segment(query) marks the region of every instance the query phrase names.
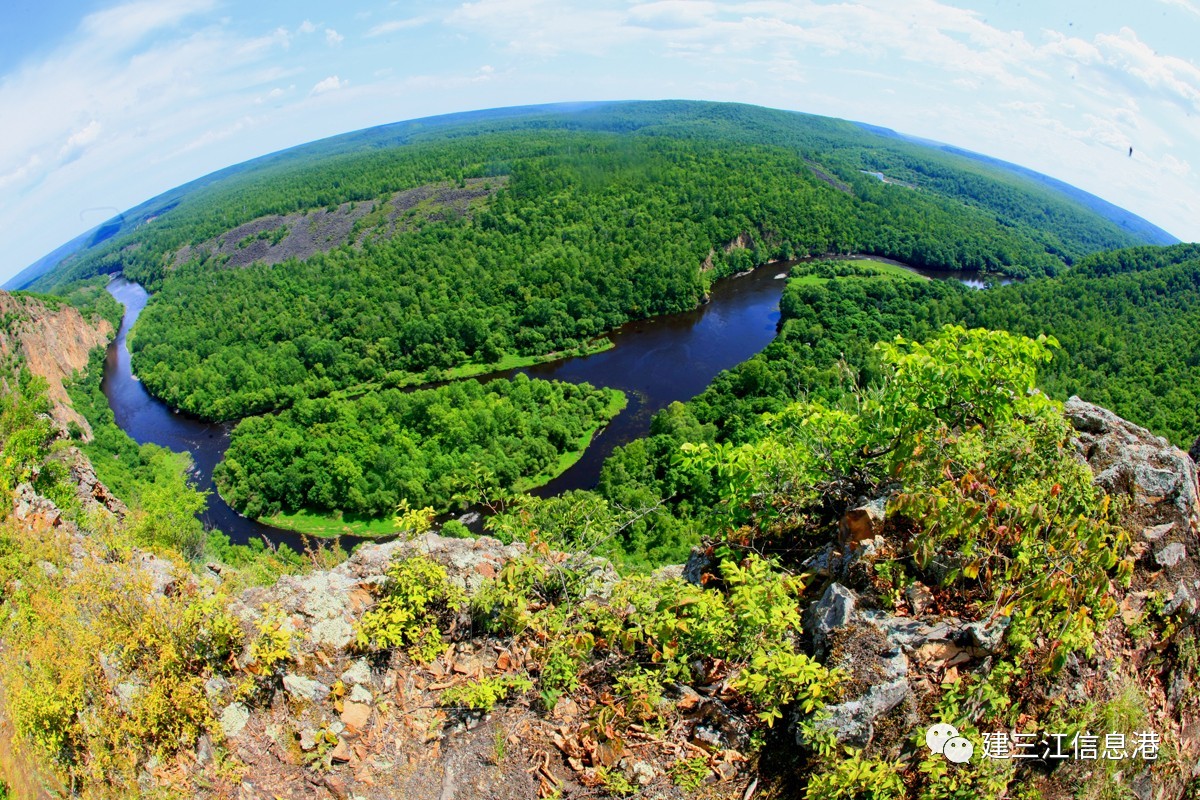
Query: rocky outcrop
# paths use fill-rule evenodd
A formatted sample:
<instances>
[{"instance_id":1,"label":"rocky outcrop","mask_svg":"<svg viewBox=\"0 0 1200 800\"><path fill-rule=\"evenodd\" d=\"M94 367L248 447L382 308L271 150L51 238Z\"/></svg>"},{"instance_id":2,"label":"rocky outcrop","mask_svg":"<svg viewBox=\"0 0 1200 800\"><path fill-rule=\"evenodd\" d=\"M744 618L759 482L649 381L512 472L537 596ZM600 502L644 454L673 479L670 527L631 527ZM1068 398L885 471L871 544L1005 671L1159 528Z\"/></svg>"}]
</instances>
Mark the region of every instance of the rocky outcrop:
<instances>
[{"instance_id":1,"label":"rocky outcrop","mask_svg":"<svg viewBox=\"0 0 1200 800\"><path fill-rule=\"evenodd\" d=\"M755 246L753 235L748 232L741 232L737 236L725 243L722 247L723 252L727 255L737 250L742 250L751 249ZM711 271L714 267L714 258L716 255L716 248L711 248L701 265L701 272Z\"/></svg>"},{"instance_id":2,"label":"rocky outcrop","mask_svg":"<svg viewBox=\"0 0 1200 800\"><path fill-rule=\"evenodd\" d=\"M349 559L331 570L314 572L300 576L285 576L270 587L251 589L243 593L234 607L247 620L258 619L262 608L279 609L289 616L291 628L303 634L303 647L311 652L337 653L346 649L352 641L354 623L374 601L372 590L385 583L387 569L393 561L420 554L444 566L450 581L471 594L480 588L485 580L496 576L507 561L525 551L523 544L506 545L490 537L471 539L450 538L430 533L412 540L398 540L359 547ZM601 594L619 578L609 561L586 558L586 568L594 591Z\"/></svg>"},{"instance_id":3,"label":"rocky outcrop","mask_svg":"<svg viewBox=\"0 0 1200 800\"><path fill-rule=\"evenodd\" d=\"M1095 483L1110 495L1126 504L1122 514L1133 539L1133 552L1137 558L1133 586L1126 605L1140 606L1151 591L1164 597L1168 615L1181 609L1194 616L1200 604L1200 505L1195 461L1165 440L1107 410L1073 397L1065 405L1065 414L1077 431L1076 446L1095 474Z\"/></svg>"},{"instance_id":4,"label":"rocky outcrop","mask_svg":"<svg viewBox=\"0 0 1200 800\"><path fill-rule=\"evenodd\" d=\"M748 232L742 232L724 245L724 252L727 254L737 250L750 249L754 247L754 237Z\"/></svg>"},{"instance_id":5,"label":"rocky outcrop","mask_svg":"<svg viewBox=\"0 0 1200 800\"><path fill-rule=\"evenodd\" d=\"M303 633L304 647L311 651L337 652L345 649L352 640L354 623L373 602L372 590L385 582L387 569L393 560L421 553L444 566L451 581L470 592L477 589L486 578L494 577L506 562L523 550L518 546L507 546L492 538L467 539L447 538L432 533L411 541L396 541L359 547L350 559L331 570L314 572L300 576L285 576L272 586L247 590L234 607L247 619L256 619L264 607L278 608L289 616L293 629Z\"/></svg>"},{"instance_id":6,"label":"rocky outcrop","mask_svg":"<svg viewBox=\"0 0 1200 800\"><path fill-rule=\"evenodd\" d=\"M7 364L14 358L20 358L32 374L42 377L47 381L49 396L53 404L52 414L59 426L64 428L73 421L83 431L85 440L91 440L91 430L86 420L72 408L65 386L75 372L86 368L91 350L107 343L113 334L112 326L105 320L88 321L74 308L64 303L54 306L36 298L0 292L0 318L6 322L0 333L0 360ZM0 382L9 387L13 375L0 375Z\"/></svg>"},{"instance_id":7,"label":"rocky outcrop","mask_svg":"<svg viewBox=\"0 0 1200 800\"><path fill-rule=\"evenodd\" d=\"M90 511L97 507L105 508L119 519L123 519L128 512L126 505L103 483L99 480L89 459L77 447L70 447L63 452L62 456L68 468L69 473L76 487L76 494L85 512Z\"/></svg>"}]
</instances>

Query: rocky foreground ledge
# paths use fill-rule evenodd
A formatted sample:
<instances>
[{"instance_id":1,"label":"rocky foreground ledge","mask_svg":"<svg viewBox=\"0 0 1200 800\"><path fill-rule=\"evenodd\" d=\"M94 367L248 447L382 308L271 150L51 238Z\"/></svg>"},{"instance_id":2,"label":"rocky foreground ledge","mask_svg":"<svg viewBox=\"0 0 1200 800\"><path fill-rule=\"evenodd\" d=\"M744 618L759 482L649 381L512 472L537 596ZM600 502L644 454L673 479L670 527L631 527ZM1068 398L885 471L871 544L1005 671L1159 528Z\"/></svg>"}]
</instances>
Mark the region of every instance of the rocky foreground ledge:
<instances>
[{"instance_id":1,"label":"rocky foreground ledge","mask_svg":"<svg viewBox=\"0 0 1200 800\"><path fill-rule=\"evenodd\" d=\"M429 533L414 540L365 545L334 569L284 577L272 586L245 590L230 605L247 632L275 621L291 640L291 657L274 693L255 703L240 696L234 679L214 675L204 685L214 723L187 757L174 764L146 763L139 781L147 794L187 785L204 795L249 798L404 798L436 800L593 796L584 775L597 764L623 775L638 796L653 798L787 796L789 779L749 756L752 722L719 685L678 686L666 696L673 707L670 730L643 734L675 743L678 760L702 758L708 773L686 792L668 764L635 739L619 753L605 752L587 732L592 722L577 699L566 695L547 713L535 697L522 697L487 714L446 709L437 698L447 688L532 667L527 650L472 628L469 614L462 612L452 626L449 649L423 666L397 652L365 653L354 647L356 625L376 603L390 564L420 554L443 566L451 582L470 596L526 549L489 538L452 539ZM1121 685L1135 684L1151 706L1146 710L1161 734L1179 747L1171 770L1140 762L1122 779L1140 800L1178 798L1200 771L1200 689L1194 663L1175 648L1164 654L1134 631L1150 604L1193 631L1200 594L1200 517L1196 465L1185 452L1102 408L1071 398L1064 411L1078 433L1073 444L1119 507L1137 559L1131 587L1111 589L1121 608L1089 657L1075 655L1053 680L1031 676L1027 691L1045 700L1066 696L1072 703L1104 703ZM856 531L809 560L811 602L800 635L810 653L851 678L821 724L843 744L891 758L902 756L915 728L930 724L931 697L962 675L992 668L1008 619L967 620L939 611L929 587L914 583L900 603L881 603L862 576L885 542L873 529L878 514L862 508L849 513L844 527ZM14 516L29 533L71 541L77 570L99 556L49 502L24 485L18 489ZM177 594L182 584L220 584L219 573L195 574L147 552L133 559L152 600ZM606 561L590 558L585 565L593 595L603 597L620 578ZM127 702L145 687L110 664L113 703ZM659 571L699 583L710 566L698 550L688 564ZM1042 796L1070 796L1069 769L1047 777ZM92 498L110 499L86 469L76 468L84 494ZM778 736L767 747L787 747L788 726L777 726ZM44 797L57 793L44 783Z\"/></svg>"}]
</instances>

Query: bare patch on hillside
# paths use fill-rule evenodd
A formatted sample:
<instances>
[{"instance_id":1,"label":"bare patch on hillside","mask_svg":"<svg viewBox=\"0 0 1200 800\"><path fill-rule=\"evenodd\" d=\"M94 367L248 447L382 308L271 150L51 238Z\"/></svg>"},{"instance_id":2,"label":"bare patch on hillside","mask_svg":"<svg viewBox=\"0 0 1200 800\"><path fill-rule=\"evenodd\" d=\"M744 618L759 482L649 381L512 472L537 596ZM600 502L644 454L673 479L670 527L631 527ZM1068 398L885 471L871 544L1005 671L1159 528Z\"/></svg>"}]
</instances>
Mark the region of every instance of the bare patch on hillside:
<instances>
[{"instance_id":1,"label":"bare patch on hillside","mask_svg":"<svg viewBox=\"0 0 1200 800\"><path fill-rule=\"evenodd\" d=\"M303 260L351 242L359 246L368 240L384 239L413 228L421 222L448 220L469 215L492 195L507 185L508 176L466 179L462 185L448 182L427 185L395 193L384 201L372 200L345 203L332 210L324 208L284 215L269 215L250 221L199 245L187 246L176 252L172 262L175 267L194 259L215 259L224 266L243 267L254 263L277 264L292 258Z\"/></svg>"},{"instance_id":2,"label":"bare patch on hillside","mask_svg":"<svg viewBox=\"0 0 1200 800\"><path fill-rule=\"evenodd\" d=\"M387 216L384 222L365 231L359 243L375 236L388 237L411 228L420 220L443 221L469 215L480 203L508 185L508 175L489 178L466 179L463 186L447 183L428 185L397 193L387 202L382 210Z\"/></svg>"},{"instance_id":3,"label":"bare patch on hillside","mask_svg":"<svg viewBox=\"0 0 1200 800\"><path fill-rule=\"evenodd\" d=\"M816 163L806 159L805 162L816 177L839 191L849 194L854 194L851 186L835 177L826 171Z\"/></svg>"}]
</instances>

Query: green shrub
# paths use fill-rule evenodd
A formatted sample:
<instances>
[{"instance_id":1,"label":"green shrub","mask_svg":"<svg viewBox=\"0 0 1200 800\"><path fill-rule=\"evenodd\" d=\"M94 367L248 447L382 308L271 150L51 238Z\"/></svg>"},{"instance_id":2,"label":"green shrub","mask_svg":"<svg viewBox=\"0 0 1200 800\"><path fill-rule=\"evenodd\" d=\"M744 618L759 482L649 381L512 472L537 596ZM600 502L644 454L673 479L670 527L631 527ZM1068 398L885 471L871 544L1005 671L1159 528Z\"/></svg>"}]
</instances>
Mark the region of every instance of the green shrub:
<instances>
[{"instance_id":1,"label":"green shrub","mask_svg":"<svg viewBox=\"0 0 1200 800\"><path fill-rule=\"evenodd\" d=\"M441 526L440 533L444 537L464 539L474 537L469 528L458 520L448 520Z\"/></svg>"},{"instance_id":2,"label":"green shrub","mask_svg":"<svg viewBox=\"0 0 1200 800\"><path fill-rule=\"evenodd\" d=\"M805 792L805 800L899 800L905 797L905 787L901 776L902 766L895 763L864 758L859 751L850 750L844 758L836 759L831 767L817 771L810 776Z\"/></svg>"},{"instance_id":3,"label":"green shrub","mask_svg":"<svg viewBox=\"0 0 1200 800\"><path fill-rule=\"evenodd\" d=\"M475 711L490 712L498 702L506 700L512 695L525 693L533 687L533 682L524 676L506 674L492 677L486 677L444 690L439 699L439 704L444 707L469 709Z\"/></svg>"},{"instance_id":4,"label":"green shrub","mask_svg":"<svg viewBox=\"0 0 1200 800\"><path fill-rule=\"evenodd\" d=\"M692 758L678 761L668 770L674 784L686 792L695 792L712 772L708 764L708 759L703 756L696 756Z\"/></svg>"},{"instance_id":5,"label":"green shrub","mask_svg":"<svg viewBox=\"0 0 1200 800\"><path fill-rule=\"evenodd\" d=\"M375 649L406 648L410 657L419 662L428 662L440 655L446 648L441 628L452 614L466 603L463 591L449 582L445 568L425 556L415 555L392 563L387 570L387 579L378 604L360 619L356 636L357 647Z\"/></svg>"}]
</instances>

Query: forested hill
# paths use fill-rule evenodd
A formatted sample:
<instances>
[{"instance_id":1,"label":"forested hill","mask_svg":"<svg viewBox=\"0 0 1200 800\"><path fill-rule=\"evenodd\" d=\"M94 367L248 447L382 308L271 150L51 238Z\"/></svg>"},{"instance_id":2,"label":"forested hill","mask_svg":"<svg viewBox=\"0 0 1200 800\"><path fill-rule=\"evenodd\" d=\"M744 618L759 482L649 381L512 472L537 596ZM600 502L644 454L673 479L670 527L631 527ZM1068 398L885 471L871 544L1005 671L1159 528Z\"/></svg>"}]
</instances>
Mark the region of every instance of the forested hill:
<instances>
[{"instance_id":1,"label":"forested hill","mask_svg":"<svg viewBox=\"0 0 1200 800\"><path fill-rule=\"evenodd\" d=\"M391 165L409 155L401 145L430 144L506 131L573 131L722 141L787 148L809 159L813 170L852 187L863 179L860 170L885 173L922 188L939 192L980 208L1005 225L1020 225L1045 251L1069 260L1087 252L1158 241L1152 235L1127 232L1062 192L998 166L891 136L840 120L742 105L679 101L563 104L472 112L396 123L336 136L255 159L208 175L158 196L101 226L103 235L93 235L56 267L45 258L10 282L10 288L51 288L96 273L151 266L169 249L209 238L220 225L227 229L272 212L299 210L376 197L385 191L410 188L392 171L381 181L365 181L352 173ZM464 160L438 171L441 177L492 172L503 168L510 154L497 153L488 164Z\"/></svg>"},{"instance_id":2,"label":"forested hill","mask_svg":"<svg viewBox=\"0 0 1200 800\"><path fill-rule=\"evenodd\" d=\"M1031 180L1075 201L1114 223L1134 236L1150 244L1163 245L1178 244L1180 240L1166 231L1127 210L1071 185L1023 166L957 147L926 139L908 136L882 127L859 123L862 128L871 132L926 146L979 162L985 165Z\"/></svg>"},{"instance_id":3,"label":"forested hill","mask_svg":"<svg viewBox=\"0 0 1200 800\"><path fill-rule=\"evenodd\" d=\"M34 282L39 289L56 289L98 274L120 272L156 291L132 338L136 368L150 390L177 407L211 418L228 418L288 406L298 399L345 389L398 386L592 347L595 338L628 320L689 309L702 301L712 280L769 260L832 253L867 252L941 269L992 271L1020 277L1055 274L1086 254L1139 242L1102 217L1034 183L961 157L871 133L839 120L730 104L660 102L521 109L399 124L346 135L261 159L171 194L150 219L83 252Z\"/></svg>"}]
</instances>

